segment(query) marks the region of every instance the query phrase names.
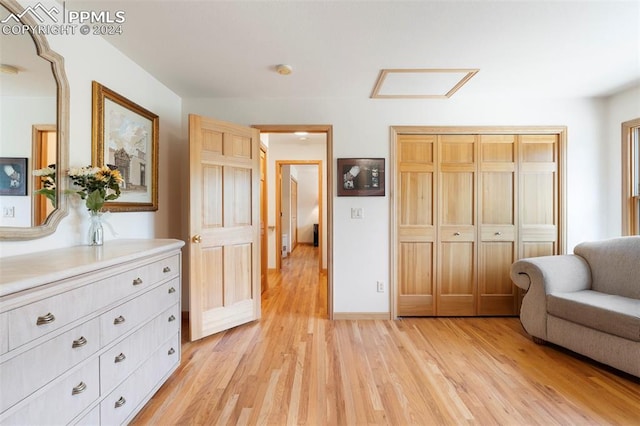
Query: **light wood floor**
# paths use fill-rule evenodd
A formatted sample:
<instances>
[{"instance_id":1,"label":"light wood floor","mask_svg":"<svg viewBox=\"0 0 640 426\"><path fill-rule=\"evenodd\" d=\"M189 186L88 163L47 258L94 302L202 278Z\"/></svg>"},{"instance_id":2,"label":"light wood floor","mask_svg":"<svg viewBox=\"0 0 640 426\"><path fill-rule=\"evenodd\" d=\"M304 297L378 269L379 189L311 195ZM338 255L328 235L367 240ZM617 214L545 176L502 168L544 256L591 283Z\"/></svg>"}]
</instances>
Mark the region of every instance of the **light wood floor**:
<instances>
[{"instance_id":1,"label":"light wood floor","mask_svg":"<svg viewBox=\"0 0 640 426\"><path fill-rule=\"evenodd\" d=\"M640 380L617 372L555 347L535 345L522 330L517 318L426 318L391 321L330 321L326 319L326 279L318 279L316 249L301 245L285 263L282 273L270 275L270 289L263 294L263 320L192 343L183 343L182 365L132 423L143 425L233 425L237 424L372 425L603 425L607 424L640 425Z\"/></svg>"}]
</instances>

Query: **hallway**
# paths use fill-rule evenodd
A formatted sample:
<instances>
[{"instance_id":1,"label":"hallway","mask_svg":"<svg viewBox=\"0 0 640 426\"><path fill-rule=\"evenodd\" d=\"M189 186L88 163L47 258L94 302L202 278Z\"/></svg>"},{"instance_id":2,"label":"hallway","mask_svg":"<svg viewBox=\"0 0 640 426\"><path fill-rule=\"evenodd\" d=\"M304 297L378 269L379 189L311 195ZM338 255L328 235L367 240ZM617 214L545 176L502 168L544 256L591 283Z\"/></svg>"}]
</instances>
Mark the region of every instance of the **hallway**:
<instances>
[{"instance_id":1,"label":"hallway","mask_svg":"<svg viewBox=\"0 0 640 426\"><path fill-rule=\"evenodd\" d=\"M141 425L351 425L570 424L637 424L640 420L640 381L549 345L535 345L523 331L517 318L417 318L394 321L328 321L326 314L326 277L318 278L317 248L300 245L284 263L282 273L270 273L270 289L263 293L262 319L195 342L182 342L182 364L131 424Z\"/></svg>"}]
</instances>

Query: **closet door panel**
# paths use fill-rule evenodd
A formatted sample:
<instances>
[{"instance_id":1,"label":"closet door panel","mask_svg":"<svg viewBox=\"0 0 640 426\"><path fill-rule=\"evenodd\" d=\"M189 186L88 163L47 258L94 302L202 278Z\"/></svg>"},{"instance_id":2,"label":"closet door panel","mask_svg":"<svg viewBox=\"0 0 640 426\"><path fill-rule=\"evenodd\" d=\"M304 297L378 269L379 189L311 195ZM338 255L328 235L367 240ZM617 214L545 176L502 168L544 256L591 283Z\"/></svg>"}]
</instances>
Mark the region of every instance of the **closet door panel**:
<instances>
[{"instance_id":1,"label":"closet door panel","mask_svg":"<svg viewBox=\"0 0 640 426\"><path fill-rule=\"evenodd\" d=\"M435 215L435 179L436 136L427 135L399 135L396 150L398 176L397 185L398 200L396 206L396 231L399 239L396 247L397 257L397 287L396 291L398 316L432 316L435 312L434 294L435 290L435 255L436 229L434 225Z\"/></svg>"},{"instance_id":2,"label":"closet door panel","mask_svg":"<svg viewBox=\"0 0 640 426\"><path fill-rule=\"evenodd\" d=\"M557 135L520 135L520 142L519 196L520 204L520 257L531 257L530 253L558 254L559 193L558 172L558 160L559 144Z\"/></svg>"},{"instance_id":3,"label":"closet door panel","mask_svg":"<svg viewBox=\"0 0 640 426\"><path fill-rule=\"evenodd\" d=\"M517 148L515 135L480 135L479 209L478 303L477 315L512 315L517 313L517 289L512 283L509 276L510 266L516 258L517 236L516 218L517 214L516 200L517 176L516 172L517 168L516 160Z\"/></svg>"},{"instance_id":4,"label":"closet door panel","mask_svg":"<svg viewBox=\"0 0 640 426\"><path fill-rule=\"evenodd\" d=\"M476 166L476 135L446 135L440 137L439 188L439 243L438 248L439 270L437 286L436 314L440 316L466 316L475 315L477 287L476 282L476 230Z\"/></svg>"}]
</instances>

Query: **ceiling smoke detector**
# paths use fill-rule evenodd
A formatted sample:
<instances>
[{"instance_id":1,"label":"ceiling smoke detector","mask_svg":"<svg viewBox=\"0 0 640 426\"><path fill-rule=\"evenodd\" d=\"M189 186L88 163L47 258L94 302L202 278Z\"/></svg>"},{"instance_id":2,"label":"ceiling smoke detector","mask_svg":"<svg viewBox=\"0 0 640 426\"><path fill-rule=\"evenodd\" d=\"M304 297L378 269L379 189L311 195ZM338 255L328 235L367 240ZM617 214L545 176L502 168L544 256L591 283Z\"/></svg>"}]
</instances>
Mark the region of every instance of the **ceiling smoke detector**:
<instances>
[{"instance_id":1,"label":"ceiling smoke detector","mask_svg":"<svg viewBox=\"0 0 640 426\"><path fill-rule=\"evenodd\" d=\"M276 65L275 70L281 75L288 75L292 73L293 69L290 65L282 64L278 64L280 65Z\"/></svg>"}]
</instances>

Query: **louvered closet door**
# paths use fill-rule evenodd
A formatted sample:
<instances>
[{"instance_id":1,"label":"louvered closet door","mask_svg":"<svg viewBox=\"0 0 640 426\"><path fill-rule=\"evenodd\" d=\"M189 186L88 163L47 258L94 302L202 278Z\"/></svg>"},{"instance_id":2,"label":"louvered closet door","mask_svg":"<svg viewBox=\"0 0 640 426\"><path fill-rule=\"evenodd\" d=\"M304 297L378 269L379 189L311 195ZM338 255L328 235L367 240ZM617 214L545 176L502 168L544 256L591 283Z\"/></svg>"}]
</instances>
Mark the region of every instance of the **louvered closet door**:
<instances>
[{"instance_id":1,"label":"louvered closet door","mask_svg":"<svg viewBox=\"0 0 640 426\"><path fill-rule=\"evenodd\" d=\"M396 149L396 181L398 198L396 205L398 275L397 280L397 316L435 316L435 224L435 160L437 151L436 136L428 135L398 135Z\"/></svg>"},{"instance_id":2,"label":"louvered closet door","mask_svg":"<svg viewBox=\"0 0 640 426\"><path fill-rule=\"evenodd\" d=\"M517 250L517 210L516 206L517 196L517 147L515 135L480 135L479 204L479 246L478 269L478 315L512 315L517 313L517 290L511 281L509 274L510 266L516 258Z\"/></svg>"},{"instance_id":3,"label":"louvered closet door","mask_svg":"<svg viewBox=\"0 0 640 426\"><path fill-rule=\"evenodd\" d=\"M477 292L476 263L476 135L439 135L440 167L438 176L439 208L438 258L439 262L437 289L436 313L440 316L467 316L476 314L476 296Z\"/></svg>"},{"instance_id":4,"label":"louvered closet door","mask_svg":"<svg viewBox=\"0 0 640 426\"><path fill-rule=\"evenodd\" d=\"M519 174L520 202L520 258L559 254L558 235L559 212L558 175L559 139L557 135L521 135L519 148L520 166Z\"/></svg>"}]
</instances>

